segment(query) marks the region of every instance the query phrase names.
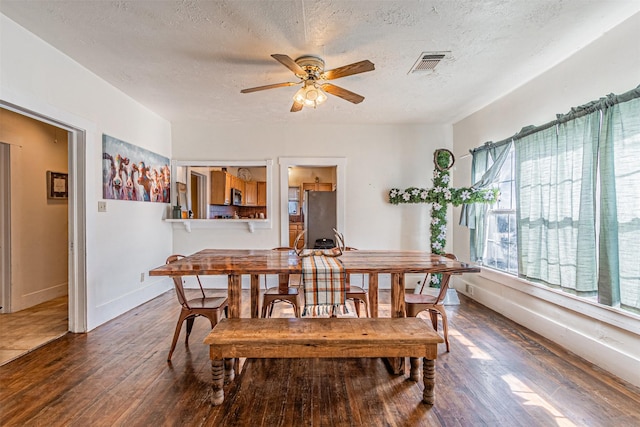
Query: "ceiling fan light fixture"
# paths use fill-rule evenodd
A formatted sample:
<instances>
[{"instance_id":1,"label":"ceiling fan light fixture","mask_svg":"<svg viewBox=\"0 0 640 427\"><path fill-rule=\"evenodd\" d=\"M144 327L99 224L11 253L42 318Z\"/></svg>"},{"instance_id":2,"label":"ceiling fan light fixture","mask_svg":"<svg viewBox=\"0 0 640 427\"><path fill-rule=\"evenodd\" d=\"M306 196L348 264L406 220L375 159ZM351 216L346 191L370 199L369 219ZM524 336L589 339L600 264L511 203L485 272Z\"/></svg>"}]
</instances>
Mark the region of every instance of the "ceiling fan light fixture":
<instances>
[{"instance_id":1,"label":"ceiling fan light fixture","mask_svg":"<svg viewBox=\"0 0 640 427\"><path fill-rule=\"evenodd\" d=\"M300 82L285 82L242 89L240 93L250 93L270 89L302 84L304 86L296 92L293 98L294 101L289 112L300 112L305 106L315 108L326 101L329 94L339 97L354 104L358 104L365 100L362 96L327 82L328 81L366 72L372 71L376 68L371 61L365 60L324 71L324 60L315 56L304 56L294 60L286 54L271 54L272 57L293 72Z\"/></svg>"},{"instance_id":2,"label":"ceiling fan light fixture","mask_svg":"<svg viewBox=\"0 0 640 427\"><path fill-rule=\"evenodd\" d=\"M315 108L319 105L323 103L327 100L327 96L325 92L315 83L305 82L305 84L302 88L297 91L293 98L295 102L299 103L307 107L311 107Z\"/></svg>"}]
</instances>

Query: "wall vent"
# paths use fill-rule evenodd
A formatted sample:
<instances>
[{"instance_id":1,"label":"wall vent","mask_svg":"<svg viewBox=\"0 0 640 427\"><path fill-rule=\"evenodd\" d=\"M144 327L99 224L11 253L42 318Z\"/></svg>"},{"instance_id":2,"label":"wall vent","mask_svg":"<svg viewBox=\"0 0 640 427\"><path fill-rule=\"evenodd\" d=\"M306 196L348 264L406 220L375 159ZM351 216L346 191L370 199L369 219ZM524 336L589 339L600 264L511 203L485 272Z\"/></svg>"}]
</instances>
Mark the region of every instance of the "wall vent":
<instances>
[{"instance_id":1,"label":"wall vent","mask_svg":"<svg viewBox=\"0 0 640 427\"><path fill-rule=\"evenodd\" d=\"M418 59L415 63L411 69L409 73L418 73L431 71L451 52L445 51L440 52L425 52L421 53Z\"/></svg>"}]
</instances>

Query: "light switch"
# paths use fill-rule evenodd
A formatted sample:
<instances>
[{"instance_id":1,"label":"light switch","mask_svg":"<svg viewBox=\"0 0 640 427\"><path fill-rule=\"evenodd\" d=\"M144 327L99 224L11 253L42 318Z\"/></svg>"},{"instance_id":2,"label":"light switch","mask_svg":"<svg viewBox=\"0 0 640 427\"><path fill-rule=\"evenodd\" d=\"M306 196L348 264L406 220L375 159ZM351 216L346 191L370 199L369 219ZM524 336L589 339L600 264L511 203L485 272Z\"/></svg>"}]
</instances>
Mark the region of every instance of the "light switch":
<instances>
[{"instance_id":1,"label":"light switch","mask_svg":"<svg viewBox=\"0 0 640 427\"><path fill-rule=\"evenodd\" d=\"M106 201L99 201L98 204L98 212L106 212L107 210L107 205Z\"/></svg>"}]
</instances>

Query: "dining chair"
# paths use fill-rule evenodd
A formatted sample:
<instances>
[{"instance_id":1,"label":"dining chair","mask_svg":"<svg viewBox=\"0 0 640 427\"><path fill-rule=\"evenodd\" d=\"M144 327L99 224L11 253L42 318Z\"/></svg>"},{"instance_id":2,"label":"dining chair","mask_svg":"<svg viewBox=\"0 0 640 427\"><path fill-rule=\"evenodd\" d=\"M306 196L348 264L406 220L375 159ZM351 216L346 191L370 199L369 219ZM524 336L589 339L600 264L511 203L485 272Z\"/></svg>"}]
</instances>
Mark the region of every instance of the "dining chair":
<instances>
[{"instance_id":1,"label":"dining chair","mask_svg":"<svg viewBox=\"0 0 640 427\"><path fill-rule=\"evenodd\" d=\"M357 316L360 317L360 302L364 303L365 307L365 317L369 317L368 292L362 287L350 284L350 275L347 273L345 283L346 281L346 298L353 300ZM343 250L346 251L353 251L358 249L353 247L345 246ZM364 284L364 273L363 276L363 286Z\"/></svg>"},{"instance_id":2,"label":"dining chair","mask_svg":"<svg viewBox=\"0 0 640 427\"><path fill-rule=\"evenodd\" d=\"M301 280L301 274L279 274L279 286L271 287L267 287L266 274L264 278L265 282L265 291L263 295L262 310L261 318L272 317L274 305L280 302L287 302L293 306L295 317L300 317L301 302L299 289ZM294 248L288 247L278 247L272 249L275 251L290 251ZM286 286L286 293L280 291L280 285ZM283 283L284 280L288 283Z\"/></svg>"},{"instance_id":3,"label":"dining chair","mask_svg":"<svg viewBox=\"0 0 640 427\"><path fill-rule=\"evenodd\" d=\"M443 302L446 296L450 279L450 274L443 274L438 295L423 294L425 286L429 282L431 275L427 274L421 284L418 292L412 294L410 293L405 294L405 312L407 317L416 317L421 311L428 311L431 319L434 330L438 331L438 313L442 316L443 333L446 346L446 351L449 352L450 348L448 337L448 322L445 308ZM457 261L457 257L454 254L448 253L443 256Z\"/></svg>"},{"instance_id":4,"label":"dining chair","mask_svg":"<svg viewBox=\"0 0 640 427\"><path fill-rule=\"evenodd\" d=\"M182 276L172 276L177 297L181 307L180 312L167 361L170 361L180 334L183 322L186 320L186 334L185 345L188 346L188 342L193 326L195 318L199 316L206 317L210 321L212 329L217 324L221 317L221 313L224 311L225 316L228 316L228 301L226 296L220 297L207 297L199 277L196 275L202 297L188 299L183 284L183 280ZM185 257L182 255L173 254L167 258L166 264L173 263Z\"/></svg>"}]
</instances>

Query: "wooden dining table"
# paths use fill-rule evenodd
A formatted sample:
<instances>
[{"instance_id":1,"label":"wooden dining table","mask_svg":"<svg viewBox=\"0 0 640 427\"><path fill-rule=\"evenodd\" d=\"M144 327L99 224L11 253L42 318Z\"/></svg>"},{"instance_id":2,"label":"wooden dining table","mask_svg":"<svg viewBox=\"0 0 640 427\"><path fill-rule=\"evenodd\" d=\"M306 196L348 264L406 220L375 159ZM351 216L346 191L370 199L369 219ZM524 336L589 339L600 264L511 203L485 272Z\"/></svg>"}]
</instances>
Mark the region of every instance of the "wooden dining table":
<instances>
[{"instance_id":1,"label":"wooden dining table","mask_svg":"<svg viewBox=\"0 0 640 427\"><path fill-rule=\"evenodd\" d=\"M160 266L150 271L149 276L227 275L228 279L228 296L229 318L240 318L242 297L241 292L241 277L249 274L251 278L251 318L259 318L260 285L259 287L259 275L280 275L279 286L286 289L288 285L288 275L301 274L302 260L294 251L277 251L266 249L249 250L237 249L204 249L173 263ZM355 250L344 252L339 258L343 265L346 274L366 274L369 278L369 298L371 317L378 318L378 280L380 274L391 274L391 317L405 317L405 273L429 273L458 274L479 272L480 268L476 266L423 251L395 250Z\"/></svg>"}]
</instances>

